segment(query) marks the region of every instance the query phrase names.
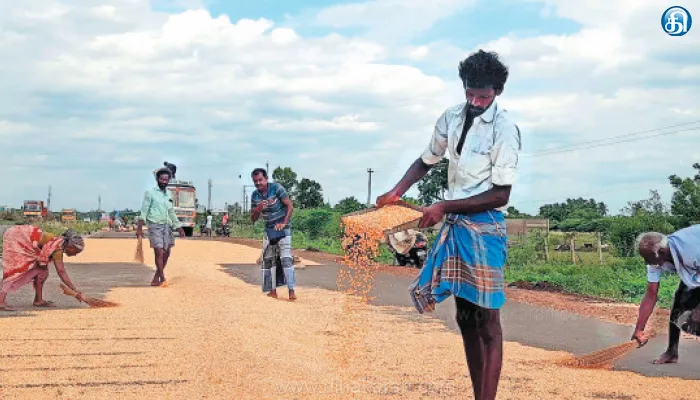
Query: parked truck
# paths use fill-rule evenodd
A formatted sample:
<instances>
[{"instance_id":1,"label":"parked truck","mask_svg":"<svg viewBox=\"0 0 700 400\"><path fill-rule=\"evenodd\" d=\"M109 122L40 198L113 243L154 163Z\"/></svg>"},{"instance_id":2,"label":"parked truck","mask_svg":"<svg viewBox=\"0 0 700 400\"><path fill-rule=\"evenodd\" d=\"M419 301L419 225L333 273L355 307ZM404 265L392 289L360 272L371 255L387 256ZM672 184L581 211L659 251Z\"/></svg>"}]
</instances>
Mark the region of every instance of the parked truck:
<instances>
[{"instance_id":1,"label":"parked truck","mask_svg":"<svg viewBox=\"0 0 700 400\"><path fill-rule=\"evenodd\" d=\"M48 211L44 205L44 201L26 200L24 203L23 213L26 219L39 220L46 219L48 216Z\"/></svg>"},{"instance_id":2,"label":"parked truck","mask_svg":"<svg viewBox=\"0 0 700 400\"><path fill-rule=\"evenodd\" d=\"M166 188L171 191L176 215L182 226L186 236L190 237L193 235L195 224L196 226L197 204L196 189L192 181L176 180L172 179Z\"/></svg>"},{"instance_id":3,"label":"parked truck","mask_svg":"<svg viewBox=\"0 0 700 400\"><path fill-rule=\"evenodd\" d=\"M63 209L61 213L61 221L64 222L75 222L77 218L77 213L75 209Z\"/></svg>"}]
</instances>

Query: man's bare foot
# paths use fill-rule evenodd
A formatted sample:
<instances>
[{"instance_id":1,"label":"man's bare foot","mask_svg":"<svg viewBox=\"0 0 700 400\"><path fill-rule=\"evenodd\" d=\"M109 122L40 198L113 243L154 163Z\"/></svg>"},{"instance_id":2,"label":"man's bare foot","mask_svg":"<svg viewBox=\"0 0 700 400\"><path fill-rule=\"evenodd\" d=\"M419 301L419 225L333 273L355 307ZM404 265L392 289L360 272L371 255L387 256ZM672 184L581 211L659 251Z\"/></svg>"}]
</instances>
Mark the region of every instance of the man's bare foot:
<instances>
[{"instance_id":1,"label":"man's bare foot","mask_svg":"<svg viewBox=\"0 0 700 400\"><path fill-rule=\"evenodd\" d=\"M160 279L156 278L154 278L151 283L151 286L160 286L161 284Z\"/></svg>"},{"instance_id":2,"label":"man's bare foot","mask_svg":"<svg viewBox=\"0 0 700 400\"><path fill-rule=\"evenodd\" d=\"M677 363L678 359L678 355L679 354L670 352L666 351L668 352L663 353L660 357L652 362L654 364L662 364L673 363Z\"/></svg>"},{"instance_id":3,"label":"man's bare foot","mask_svg":"<svg viewBox=\"0 0 700 400\"><path fill-rule=\"evenodd\" d=\"M11 307L6 304L0 304L0 311L7 311L9 312L16 311L16 309Z\"/></svg>"},{"instance_id":4,"label":"man's bare foot","mask_svg":"<svg viewBox=\"0 0 700 400\"><path fill-rule=\"evenodd\" d=\"M277 290L274 290L270 292L266 295L269 297L276 298L278 297L276 291Z\"/></svg>"},{"instance_id":5,"label":"man's bare foot","mask_svg":"<svg viewBox=\"0 0 700 400\"><path fill-rule=\"evenodd\" d=\"M45 301L36 302L36 301L32 304L36 307L51 308L57 307L56 306L53 302L43 300Z\"/></svg>"},{"instance_id":6,"label":"man's bare foot","mask_svg":"<svg viewBox=\"0 0 700 400\"><path fill-rule=\"evenodd\" d=\"M295 294L295 291L293 290L289 290L289 300L296 300L297 298Z\"/></svg>"}]
</instances>

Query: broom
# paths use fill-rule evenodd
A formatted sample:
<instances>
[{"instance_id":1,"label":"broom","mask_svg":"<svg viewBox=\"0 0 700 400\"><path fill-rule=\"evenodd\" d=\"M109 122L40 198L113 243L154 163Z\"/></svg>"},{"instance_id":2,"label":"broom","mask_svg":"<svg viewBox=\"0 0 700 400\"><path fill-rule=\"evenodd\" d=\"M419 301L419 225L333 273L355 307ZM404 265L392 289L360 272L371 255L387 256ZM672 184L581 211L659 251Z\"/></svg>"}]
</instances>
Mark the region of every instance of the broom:
<instances>
[{"instance_id":1,"label":"broom","mask_svg":"<svg viewBox=\"0 0 700 400\"><path fill-rule=\"evenodd\" d=\"M142 237L139 237L137 243L136 251L135 252L134 261L139 262L137 263L143 264L144 262L143 246Z\"/></svg>"},{"instance_id":2,"label":"broom","mask_svg":"<svg viewBox=\"0 0 700 400\"><path fill-rule=\"evenodd\" d=\"M82 294L71 289L66 286L61 282L60 286L64 293L69 296L74 297L80 301L84 302L91 307L114 307L119 304L111 302L89 297L85 296L82 296Z\"/></svg>"},{"instance_id":3,"label":"broom","mask_svg":"<svg viewBox=\"0 0 700 400\"><path fill-rule=\"evenodd\" d=\"M578 356L572 356L561 359L555 362L556 365L568 367L587 369L599 369L611 367L613 362L629 353L636 348L640 347L638 341L634 339L629 341L594 352Z\"/></svg>"}]
</instances>

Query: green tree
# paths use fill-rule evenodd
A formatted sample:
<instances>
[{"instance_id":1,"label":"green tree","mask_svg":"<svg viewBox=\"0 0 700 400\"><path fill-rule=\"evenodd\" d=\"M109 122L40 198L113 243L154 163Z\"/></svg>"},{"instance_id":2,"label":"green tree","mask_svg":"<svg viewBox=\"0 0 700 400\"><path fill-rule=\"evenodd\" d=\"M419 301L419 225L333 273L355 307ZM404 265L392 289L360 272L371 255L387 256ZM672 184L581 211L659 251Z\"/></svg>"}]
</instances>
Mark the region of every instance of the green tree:
<instances>
[{"instance_id":1,"label":"green tree","mask_svg":"<svg viewBox=\"0 0 700 400\"><path fill-rule=\"evenodd\" d=\"M338 212L342 214L346 214L361 210L365 208L365 205L363 204L357 199L353 196L345 198L338 202L334 208Z\"/></svg>"},{"instance_id":2,"label":"green tree","mask_svg":"<svg viewBox=\"0 0 700 400\"><path fill-rule=\"evenodd\" d=\"M401 199L405 202L413 205L420 206L422 205L420 200L409 196L404 195Z\"/></svg>"},{"instance_id":3,"label":"green tree","mask_svg":"<svg viewBox=\"0 0 700 400\"><path fill-rule=\"evenodd\" d=\"M506 211L507 211L507 217L510 218L517 219L521 219L532 218L532 216L526 213L523 213L518 210L513 206L509 206Z\"/></svg>"},{"instance_id":4,"label":"green tree","mask_svg":"<svg viewBox=\"0 0 700 400\"><path fill-rule=\"evenodd\" d=\"M668 216L670 211L668 206L662 202L661 197L657 190L650 190L650 195L648 199L635 201L629 201L625 207L620 211L626 215L633 216L643 214L661 216Z\"/></svg>"},{"instance_id":5,"label":"green tree","mask_svg":"<svg viewBox=\"0 0 700 400\"><path fill-rule=\"evenodd\" d=\"M419 200L426 205L430 205L445 198L444 194L448 187L448 170L449 160L444 158L430 170L422 180L418 182Z\"/></svg>"},{"instance_id":6,"label":"green tree","mask_svg":"<svg viewBox=\"0 0 700 400\"><path fill-rule=\"evenodd\" d=\"M669 222L651 215L643 214L633 216L618 216L608 218L609 222L606 236L616 249L618 256L625 257L630 257L636 255L635 240L639 234L649 231L653 231L667 234L673 232L673 227Z\"/></svg>"},{"instance_id":7,"label":"green tree","mask_svg":"<svg viewBox=\"0 0 700 400\"><path fill-rule=\"evenodd\" d=\"M576 219L584 221L589 221L606 216L608 212L608 207L602 202L597 202L593 199L575 198L577 199L568 199L563 203L559 203L547 204L540 207L539 215L545 218L549 218L555 225L568 219Z\"/></svg>"},{"instance_id":8,"label":"green tree","mask_svg":"<svg viewBox=\"0 0 700 400\"><path fill-rule=\"evenodd\" d=\"M676 227L684 227L700 223L700 163L694 163L693 167L697 172L693 178L681 178L676 175L671 175L669 178L671 184L675 190L671 202L671 210L676 222Z\"/></svg>"},{"instance_id":9,"label":"green tree","mask_svg":"<svg viewBox=\"0 0 700 400\"><path fill-rule=\"evenodd\" d=\"M282 185L287 191L291 198L294 199L296 192L298 184L297 178L297 174L289 167L278 167L272 172L272 177L273 181L278 183Z\"/></svg>"},{"instance_id":10,"label":"green tree","mask_svg":"<svg viewBox=\"0 0 700 400\"><path fill-rule=\"evenodd\" d=\"M296 206L303 209L323 207L324 201L321 185L317 182L306 178L302 178L297 187L295 200Z\"/></svg>"}]
</instances>

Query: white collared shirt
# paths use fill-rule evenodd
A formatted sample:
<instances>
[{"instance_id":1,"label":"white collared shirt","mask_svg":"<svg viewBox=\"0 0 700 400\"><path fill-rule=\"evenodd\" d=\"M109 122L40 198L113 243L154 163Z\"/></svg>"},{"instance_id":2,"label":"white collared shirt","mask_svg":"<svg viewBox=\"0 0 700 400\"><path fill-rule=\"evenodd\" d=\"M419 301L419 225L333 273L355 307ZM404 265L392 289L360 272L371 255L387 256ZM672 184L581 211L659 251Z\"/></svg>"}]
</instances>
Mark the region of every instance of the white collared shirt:
<instances>
[{"instance_id":1,"label":"white collared shirt","mask_svg":"<svg viewBox=\"0 0 700 400\"><path fill-rule=\"evenodd\" d=\"M454 200L468 198L491 189L493 185L506 186L515 184L521 141L520 132L516 124L508 118L507 111L498 108L496 100L481 116L477 117L468 132L464 143L461 156L457 155L456 148L461 135L464 121L466 102L448 108L437 120L431 140L421 157L426 165L435 165L443 158L449 148L448 187L447 200ZM506 204L498 210L506 210Z\"/></svg>"}]
</instances>

